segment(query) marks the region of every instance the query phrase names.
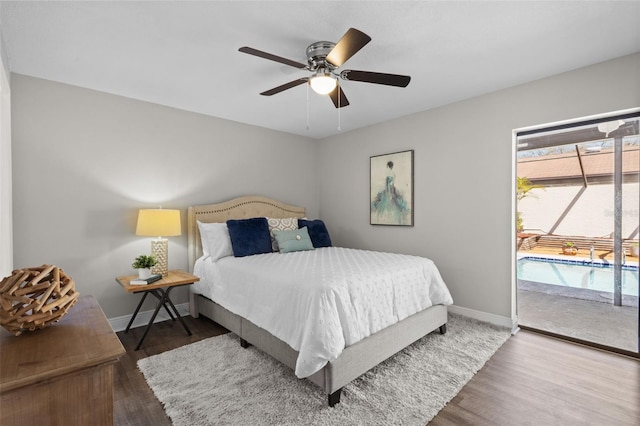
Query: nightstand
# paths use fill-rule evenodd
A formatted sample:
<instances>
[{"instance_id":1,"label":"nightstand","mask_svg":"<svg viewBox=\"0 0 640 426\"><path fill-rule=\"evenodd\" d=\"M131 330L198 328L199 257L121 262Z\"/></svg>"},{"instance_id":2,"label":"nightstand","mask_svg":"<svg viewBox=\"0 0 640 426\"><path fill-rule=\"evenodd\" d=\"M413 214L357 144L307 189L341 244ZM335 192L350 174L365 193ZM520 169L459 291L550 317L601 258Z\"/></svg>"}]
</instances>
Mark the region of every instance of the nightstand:
<instances>
[{"instance_id":1,"label":"nightstand","mask_svg":"<svg viewBox=\"0 0 640 426\"><path fill-rule=\"evenodd\" d=\"M144 293L130 320L124 332L128 332L142 305L146 298L150 294L157 298L156 308L135 350L140 348L150 329L160 309L163 307L174 322L177 318L189 336L192 334L186 324L182 319L176 308L170 298L170 293L173 288L192 284L200 280L198 277L181 270L170 270L167 275L161 279L150 284L142 285L131 285L130 281L136 279L136 275L116 277L116 281L129 293Z\"/></svg>"}]
</instances>

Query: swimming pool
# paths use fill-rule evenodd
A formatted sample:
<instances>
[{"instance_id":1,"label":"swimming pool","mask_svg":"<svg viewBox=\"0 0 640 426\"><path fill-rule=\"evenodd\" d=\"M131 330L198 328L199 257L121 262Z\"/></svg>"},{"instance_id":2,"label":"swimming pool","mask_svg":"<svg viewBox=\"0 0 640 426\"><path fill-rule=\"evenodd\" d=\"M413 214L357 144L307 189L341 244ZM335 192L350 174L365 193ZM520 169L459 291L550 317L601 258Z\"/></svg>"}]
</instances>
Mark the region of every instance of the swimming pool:
<instances>
[{"instance_id":1,"label":"swimming pool","mask_svg":"<svg viewBox=\"0 0 640 426\"><path fill-rule=\"evenodd\" d=\"M535 257L525 257L518 260L517 265L517 279L521 280L584 289L607 292L613 292L614 272L613 265L589 261L552 259ZM637 266L623 265L622 274L622 295L638 296L639 271Z\"/></svg>"}]
</instances>

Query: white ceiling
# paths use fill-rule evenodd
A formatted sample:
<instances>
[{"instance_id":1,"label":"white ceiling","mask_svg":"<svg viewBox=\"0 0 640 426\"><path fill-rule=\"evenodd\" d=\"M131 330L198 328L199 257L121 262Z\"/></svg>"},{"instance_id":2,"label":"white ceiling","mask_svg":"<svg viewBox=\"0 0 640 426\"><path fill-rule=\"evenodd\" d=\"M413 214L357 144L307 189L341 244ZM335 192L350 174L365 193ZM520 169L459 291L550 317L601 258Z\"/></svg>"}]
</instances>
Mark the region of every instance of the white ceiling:
<instances>
[{"instance_id":1,"label":"white ceiling","mask_svg":"<svg viewBox=\"0 0 640 426\"><path fill-rule=\"evenodd\" d=\"M338 119L344 132L640 51L640 1L509 1L426 1L334 2L306 1L290 2L203 1L195 2L126 1L110 2L82 1L0 2L1 25L11 71L309 137L320 138L338 133ZM338 41L350 26L367 33L373 40L341 68L411 75L412 79L407 89L349 81L340 83L351 104L338 112L329 99L311 92L308 100L309 126L307 130L307 88L303 85L267 98L258 93L308 74L278 63L238 52L239 47L248 46L304 63L306 46L318 40Z\"/></svg>"}]
</instances>

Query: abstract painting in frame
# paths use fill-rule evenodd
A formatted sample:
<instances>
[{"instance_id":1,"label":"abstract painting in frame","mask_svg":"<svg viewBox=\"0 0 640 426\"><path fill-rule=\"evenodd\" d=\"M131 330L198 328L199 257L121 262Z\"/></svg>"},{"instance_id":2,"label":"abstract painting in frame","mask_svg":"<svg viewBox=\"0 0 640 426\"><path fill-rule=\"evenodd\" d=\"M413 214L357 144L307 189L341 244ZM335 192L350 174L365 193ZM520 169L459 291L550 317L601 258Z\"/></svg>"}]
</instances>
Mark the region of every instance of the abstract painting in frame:
<instances>
[{"instance_id":1,"label":"abstract painting in frame","mask_svg":"<svg viewBox=\"0 0 640 426\"><path fill-rule=\"evenodd\" d=\"M414 150L406 151L370 157L370 225L413 226L414 221L413 206L413 182Z\"/></svg>"}]
</instances>

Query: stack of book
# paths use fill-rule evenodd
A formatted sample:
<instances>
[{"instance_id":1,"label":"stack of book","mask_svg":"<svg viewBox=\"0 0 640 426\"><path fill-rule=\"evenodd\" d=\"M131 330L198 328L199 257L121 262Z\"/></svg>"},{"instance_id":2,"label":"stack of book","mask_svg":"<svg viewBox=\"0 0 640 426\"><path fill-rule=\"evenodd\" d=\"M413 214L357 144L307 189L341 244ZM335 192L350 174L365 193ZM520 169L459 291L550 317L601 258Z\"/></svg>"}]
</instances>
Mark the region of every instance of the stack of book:
<instances>
[{"instance_id":1,"label":"stack of book","mask_svg":"<svg viewBox=\"0 0 640 426\"><path fill-rule=\"evenodd\" d=\"M137 278L130 281L130 285L145 285L150 284L163 278L161 274L154 274L149 277L144 279L140 278Z\"/></svg>"}]
</instances>

